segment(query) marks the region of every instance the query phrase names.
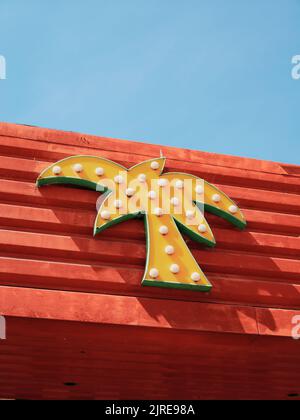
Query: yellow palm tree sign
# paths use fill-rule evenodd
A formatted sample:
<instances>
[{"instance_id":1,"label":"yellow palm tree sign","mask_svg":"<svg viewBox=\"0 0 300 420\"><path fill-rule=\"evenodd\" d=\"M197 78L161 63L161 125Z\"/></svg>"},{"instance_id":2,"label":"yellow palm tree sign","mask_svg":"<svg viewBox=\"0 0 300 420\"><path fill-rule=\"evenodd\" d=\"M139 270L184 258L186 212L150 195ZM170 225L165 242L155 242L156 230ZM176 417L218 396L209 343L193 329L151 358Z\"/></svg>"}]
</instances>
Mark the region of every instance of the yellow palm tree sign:
<instances>
[{"instance_id":1,"label":"yellow palm tree sign","mask_svg":"<svg viewBox=\"0 0 300 420\"><path fill-rule=\"evenodd\" d=\"M205 210L225 219L240 229L246 228L246 221L241 211L231 199L214 186L192 175L181 173L163 173L166 159L162 158L146 161L129 169L107 159L88 156L73 156L52 165L41 173L37 181L39 187L52 184L70 184L102 192L101 201L95 223L94 234L98 234L111 226L133 218L144 217L147 236L147 259L145 272L142 284L146 286L165 287L209 292L212 287L190 251L181 233L186 234L195 241L211 247L215 246L216 242L213 234L204 216Z\"/></svg>"}]
</instances>

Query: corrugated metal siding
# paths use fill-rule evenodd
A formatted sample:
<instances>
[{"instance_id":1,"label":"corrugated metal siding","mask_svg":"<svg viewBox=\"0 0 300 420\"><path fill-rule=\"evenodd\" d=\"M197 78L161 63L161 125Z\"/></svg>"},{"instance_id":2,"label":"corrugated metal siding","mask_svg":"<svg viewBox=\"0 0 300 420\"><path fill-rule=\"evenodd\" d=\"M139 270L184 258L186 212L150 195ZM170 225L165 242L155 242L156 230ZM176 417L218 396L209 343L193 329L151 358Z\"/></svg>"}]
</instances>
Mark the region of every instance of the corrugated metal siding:
<instances>
[{"instance_id":1,"label":"corrugated metal siding","mask_svg":"<svg viewBox=\"0 0 300 420\"><path fill-rule=\"evenodd\" d=\"M300 172L297 166L178 149L14 125L0 124L0 312L13 317L46 319L89 322L101 325L112 324L116 328L131 326L143 328L162 330L183 331L224 333L226 342L228 333L290 337L292 316L298 313L300 306ZM217 247L211 250L189 241L192 251L215 288L208 294L140 287L145 261L145 240L142 222L131 221L112 228L95 238L92 237L97 193L53 186L41 189L36 188L35 181L40 172L50 163L75 154L91 154L111 159L128 167L159 155L161 148L167 158L167 170L186 172L202 177L220 187L241 207L248 221L248 228L243 232L237 231L225 222L213 216L207 216L217 240ZM210 389L206 396L218 396L222 389L214 393ZM172 392L165 389L166 397L172 397ZM291 348L294 343L290 338L285 338L289 343ZM156 381L148 389L155 390Z\"/></svg>"}]
</instances>

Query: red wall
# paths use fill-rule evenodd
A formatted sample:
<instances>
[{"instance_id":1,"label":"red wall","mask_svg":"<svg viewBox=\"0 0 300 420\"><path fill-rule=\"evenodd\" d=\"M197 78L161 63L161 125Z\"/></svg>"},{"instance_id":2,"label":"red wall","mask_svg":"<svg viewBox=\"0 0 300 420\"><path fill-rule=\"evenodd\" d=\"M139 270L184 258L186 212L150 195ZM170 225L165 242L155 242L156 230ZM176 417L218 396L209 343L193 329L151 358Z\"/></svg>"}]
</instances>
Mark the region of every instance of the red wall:
<instances>
[{"instance_id":1,"label":"red wall","mask_svg":"<svg viewBox=\"0 0 300 420\"><path fill-rule=\"evenodd\" d=\"M0 397L12 398L286 398L289 394L300 393L299 344L291 338L292 317L300 314L300 167L269 162L185 150L0 123L0 314L8 316L8 339L0 343ZM216 217L207 216L217 240L217 249L206 249L191 241L189 246L215 288L210 294L140 287L145 259L145 241L142 222L131 221L108 230L96 238L92 237L97 193L53 186L37 190L35 181L41 170L51 163L74 154L89 154L109 158L128 167L159 155L161 148L167 158L167 170L192 173L221 187L243 210L248 222L246 232L238 231ZM66 387L65 382L77 382L77 387Z\"/></svg>"}]
</instances>

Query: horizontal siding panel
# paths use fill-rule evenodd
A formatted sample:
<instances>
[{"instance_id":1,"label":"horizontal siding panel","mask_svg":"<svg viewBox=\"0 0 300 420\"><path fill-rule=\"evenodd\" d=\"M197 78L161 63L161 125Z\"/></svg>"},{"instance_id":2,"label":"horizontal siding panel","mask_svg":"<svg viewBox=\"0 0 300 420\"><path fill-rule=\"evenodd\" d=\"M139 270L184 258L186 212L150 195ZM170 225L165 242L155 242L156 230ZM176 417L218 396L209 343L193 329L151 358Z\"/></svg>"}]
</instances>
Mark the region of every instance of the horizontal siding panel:
<instances>
[{"instance_id":1,"label":"horizontal siding panel","mask_svg":"<svg viewBox=\"0 0 300 420\"><path fill-rule=\"evenodd\" d=\"M23 204L25 203L35 205L50 205L55 208L56 207L87 209L96 211L96 202L99 194L95 192L82 189L80 193L74 196L74 189L61 187L61 192L57 193L57 187L38 189L35 184L26 182L0 179L0 198L2 202L7 201Z\"/></svg>"},{"instance_id":2,"label":"horizontal siding panel","mask_svg":"<svg viewBox=\"0 0 300 420\"><path fill-rule=\"evenodd\" d=\"M184 330L253 334L258 334L255 309L225 305L161 300L96 294L87 294L59 291L52 291L7 287L1 286L0 291L0 306L4 316L46 319L93 323L108 325L118 325L147 327L163 329L175 329ZM164 317L155 317L155 313L162 310L166 313Z\"/></svg>"},{"instance_id":3,"label":"horizontal siding panel","mask_svg":"<svg viewBox=\"0 0 300 420\"><path fill-rule=\"evenodd\" d=\"M90 210L90 218L92 214L94 220L96 216L96 208L95 204L98 197L98 193L92 191L80 190L80 194L74 195L74 190L70 188L52 186L47 188L39 189L33 184L24 182L0 179L0 199L2 202L17 203L23 205L39 206L45 208L51 208L55 212L70 211L77 211L78 217L82 217L78 214L87 214L82 210ZM284 214L248 209L243 209L248 223L249 229L282 233L287 233L294 236L300 236L300 215ZM207 214L207 219L217 226L230 227L230 225L221 219ZM94 222L89 219L92 227Z\"/></svg>"},{"instance_id":4,"label":"horizontal siding panel","mask_svg":"<svg viewBox=\"0 0 300 420\"><path fill-rule=\"evenodd\" d=\"M187 172L203 178L210 182L217 182L223 185L237 185L246 186L254 188L271 189L293 193L300 193L300 177L287 176L286 174L281 175L235 168L225 167L218 166L204 162L200 165L196 165L191 161L180 161L171 159L167 156L167 163L166 170L170 172ZM128 168L150 158L148 156L125 153L121 149L117 152L113 152L95 149L89 149L82 147L70 147L62 146L58 147L48 143L42 143L28 140L25 144L23 139L13 139L4 137L0 137L0 153L4 156L23 158L47 162L55 162L70 156L84 154L99 156L113 160L122 165ZM155 157L154 154L151 158Z\"/></svg>"},{"instance_id":5,"label":"horizontal siding panel","mask_svg":"<svg viewBox=\"0 0 300 420\"><path fill-rule=\"evenodd\" d=\"M234 200L242 208L246 208L263 209L269 211L279 211L300 215L300 194L290 194L271 191L264 191L234 186L222 186L217 183L215 185L220 188ZM28 181L35 182L40 173L50 164L46 162L31 161L24 159L13 158L0 156L0 176L3 178L18 179L24 181Z\"/></svg>"},{"instance_id":6,"label":"horizontal siding panel","mask_svg":"<svg viewBox=\"0 0 300 420\"><path fill-rule=\"evenodd\" d=\"M188 331L199 331L253 335L260 335L260 331L267 329L268 335L290 337L291 331L287 329L285 321L299 315L300 311L290 310L242 307L226 305L192 302L183 302L167 300L141 298L95 294L87 294L59 291L42 291L34 289L24 289L1 286L0 291L0 305L3 315L13 317L38 318L52 320L93 323L107 325L117 325L145 327L164 329L174 329ZM273 319L272 328L266 320L271 314ZM156 317L157 313L163 313L163 316Z\"/></svg>"},{"instance_id":7,"label":"horizontal siding panel","mask_svg":"<svg viewBox=\"0 0 300 420\"><path fill-rule=\"evenodd\" d=\"M84 235L91 238L93 231L93 226L95 218L95 212L80 212L76 210L56 210L0 204L0 226L6 226L11 228L17 227L26 231L34 230L56 234L64 233L65 234L73 233L77 235ZM300 257L300 241L298 237L251 232L250 228L242 232L234 229L214 228L214 232L217 242L218 249L239 250L284 256L289 258ZM132 241L145 241L144 226L142 221L129 221L131 222L121 224L105 231L98 235L97 240L104 238L125 239ZM199 245L192 241L189 241L190 248L199 248Z\"/></svg>"},{"instance_id":8,"label":"horizontal siding panel","mask_svg":"<svg viewBox=\"0 0 300 420\"><path fill-rule=\"evenodd\" d=\"M266 278L255 276L247 276L227 275L209 272L207 274L213 286L212 292L208 294L197 293L186 291L171 290L141 287L141 279L143 275L143 269L129 269L125 267L112 267L98 264L96 265L72 263L61 263L50 261L3 257L0 260L0 284L7 286L17 286L21 283L23 287L97 293L105 293L132 296L139 296L166 299L219 303L273 307L282 307L300 309L300 285L292 282L283 282L281 277Z\"/></svg>"},{"instance_id":9,"label":"horizontal siding panel","mask_svg":"<svg viewBox=\"0 0 300 420\"><path fill-rule=\"evenodd\" d=\"M190 161L194 163L210 164L216 166L235 168L271 173L288 175L288 171L285 169L285 165L279 163L239 157L229 156L211 153L195 151L170 147L154 145L130 141L100 137L77 133L65 132L34 127L29 127L3 123L0 123L0 135L6 137L40 141L58 145L66 145L91 149L114 151L126 150L129 153L134 155L138 152L148 157L159 156L162 149L168 158L183 161Z\"/></svg>"},{"instance_id":10,"label":"horizontal siding panel","mask_svg":"<svg viewBox=\"0 0 300 420\"><path fill-rule=\"evenodd\" d=\"M0 233L0 249L3 252L18 253L28 255L40 256L61 261L66 261L97 262L101 263L123 265L125 256L127 267L136 266L144 267L146 256L145 246L141 244L114 240L97 240L78 237L62 236L14 231L8 231L2 230ZM256 274L260 276L273 277L279 277L283 279L290 280L300 281L300 259L287 259L244 253L230 251L193 249L193 254L204 270L232 274Z\"/></svg>"},{"instance_id":11,"label":"horizontal siding panel","mask_svg":"<svg viewBox=\"0 0 300 420\"><path fill-rule=\"evenodd\" d=\"M58 329L58 323L42 320L35 321L17 318L11 319L13 338L10 346L8 342L2 342L3 351L11 356L10 362L3 365L3 374L0 379L0 388L6 390L8 398L14 393L20 398L31 398L98 398L128 399L163 398L193 399L206 398L232 398L232 392L235 398L281 398L286 395L290 389L296 389L299 382L299 370L289 368L290 363L297 365L299 358L297 348L292 341L276 337L267 340L263 337L256 337L254 346L253 336L225 335L188 333L179 330L176 335L168 330L146 329L131 327L105 327L97 325L85 325L61 322ZM67 377L72 373L74 379L80 380L80 388L66 389L61 382L61 376ZM20 372L20 387L15 388L16 372ZM49 363L48 369L42 358L44 352ZM21 329L29 334L28 339L20 334ZM82 354L83 347L89 353ZM128 362L128 367L124 366L123 360ZM174 356L170 358L170 348ZM94 387L99 382L101 387ZM19 357L21 350L23 357Z\"/></svg>"}]
</instances>

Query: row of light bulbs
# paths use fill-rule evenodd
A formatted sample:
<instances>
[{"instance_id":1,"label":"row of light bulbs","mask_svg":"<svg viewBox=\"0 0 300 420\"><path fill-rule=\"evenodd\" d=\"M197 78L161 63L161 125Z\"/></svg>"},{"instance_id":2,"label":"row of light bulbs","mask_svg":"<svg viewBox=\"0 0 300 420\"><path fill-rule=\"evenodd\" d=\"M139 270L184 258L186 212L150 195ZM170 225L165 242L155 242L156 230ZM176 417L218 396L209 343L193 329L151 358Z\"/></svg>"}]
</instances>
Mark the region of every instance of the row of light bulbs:
<instances>
[{"instance_id":1,"label":"row of light bulbs","mask_svg":"<svg viewBox=\"0 0 300 420\"><path fill-rule=\"evenodd\" d=\"M149 274L152 279L156 279L158 278L160 274L158 269L154 268L152 268L149 273ZM174 274L178 274L180 272L180 268L179 265L175 264L172 264L170 267L170 272ZM197 272L193 272L190 279L196 283L200 281L201 279L201 275Z\"/></svg>"},{"instance_id":2,"label":"row of light bulbs","mask_svg":"<svg viewBox=\"0 0 300 420\"><path fill-rule=\"evenodd\" d=\"M84 171L83 165L78 163L73 166L73 168L76 173L80 173ZM158 180L158 184L161 188L168 186L168 180L163 178ZM102 176L105 174L105 170L101 167L97 167L95 171L97 176ZM117 175L114 179L115 182L120 185L124 183L124 179L121 175ZM214 194L212 197L212 201L216 203L221 203L221 196L218 194ZM236 205L231 205L228 209L230 213L235 214L239 211ZM205 192L203 186L198 185L195 190L197 194L201 195ZM184 189L184 181L178 180L175 185L177 189ZM171 200L171 204L177 207L180 203L178 197L173 197ZM139 182L143 183L147 181L147 176L144 174L140 174L138 177ZM53 169L53 173L56 175L60 175L62 171L61 167L55 166ZM128 188L126 191L127 196L131 197L135 194L135 190L132 188ZM158 170L160 166L158 162L151 162L151 168L154 170ZM152 201L156 199L156 191L149 191L149 197ZM155 213L158 217L162 215L161 209L156 209ZM188 218L191 218L195 215L188 212L187 215ZM116 208L120 208L122 207L117 205Z\"/></svg>"},{"instance_id":3,"label":"row of light bulbs","mask_svg":"<svg viewBox=\"0 0 300 420\"><path fill-rule=\"evenodd\" d=\"M73 166L74 172L78 173L82 173L84 169L82 165L78 163ZM121 175L117 175L114 179L114 181L118 184L122 184L126 181L124 179ZM105 170L101 167L97 167L95 170L96 175L98 176L102 176L105 174ZM166 179L159 179L157 184L161 187L166 187L168 184L168 180ZM61 167L56 165L53 169L54 176L55 175L60 175L62 171ZM178 180L175 185L177 189L183 189L184 187L184 182L180 180ZM138 180L143 183L147 181L147 177L145 174L141 174L138 176ZM150 167L154 170L158 170L160 166L158 162L152 162ZM197 186L196 189L197 194L203 194L205 189L201 186Z\"/></svg>"},{"instance_id":4,"label":"row of light bulbs","mask_svg":"<svg viewBox=\"0 0 300 420\"><path fill-rule=\"evenodd\" d=\"M76 173L80 173L83 172L84 169L82 164L78 163L74 165L73 168ZM97 167L95 171L96 175L101 176L103 176L105 172L105 170L101 167ZM57 175L59 175L62 171L61 167L59 166L55 166L53 169L53 173ZM159 162L152 162L151 164L151 168L154 170L158 170L160 167ZM141 176L146 177L146 175L143 175Z\"/></svg>"}]
</instances>

